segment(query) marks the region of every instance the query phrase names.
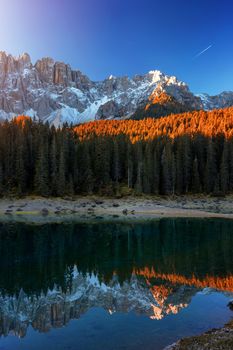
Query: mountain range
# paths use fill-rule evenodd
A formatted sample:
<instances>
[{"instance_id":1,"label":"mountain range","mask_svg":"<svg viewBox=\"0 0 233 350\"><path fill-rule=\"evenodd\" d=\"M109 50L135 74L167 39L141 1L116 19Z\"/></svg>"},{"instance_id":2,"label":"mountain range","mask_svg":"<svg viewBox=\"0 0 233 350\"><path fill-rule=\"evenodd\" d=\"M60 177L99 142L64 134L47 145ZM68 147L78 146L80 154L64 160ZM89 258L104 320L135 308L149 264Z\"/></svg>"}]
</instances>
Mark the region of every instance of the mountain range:
<instances>
[{"instance_id":1,"label":"mountain range","mask_svg":"<svg viewBox=\"0 0 233 350\"><path fill-rule=\"evenodd\" d=\"M204 94L196 95L191 92L186 84L175 77L166 75L158 70L151 71L144 75L136 75L131 78L110 76L102 81L94 82L78 70L73 70L69 65L62 62L57 62L51 58L43 58L32 64L29 54L25 53L18 57L14 57L6 52L0 52L0 119L10 119L18 115L27 115L34 118L57 126L67 122L69 124L76 124L98 119L119 119L128 118L139 119L145 117L156 117L163 116L173 113L180 113L193 110L209 110L228 107L233 105L233 92L224 92L215 96Z\"/></svg>"}]
</instances>

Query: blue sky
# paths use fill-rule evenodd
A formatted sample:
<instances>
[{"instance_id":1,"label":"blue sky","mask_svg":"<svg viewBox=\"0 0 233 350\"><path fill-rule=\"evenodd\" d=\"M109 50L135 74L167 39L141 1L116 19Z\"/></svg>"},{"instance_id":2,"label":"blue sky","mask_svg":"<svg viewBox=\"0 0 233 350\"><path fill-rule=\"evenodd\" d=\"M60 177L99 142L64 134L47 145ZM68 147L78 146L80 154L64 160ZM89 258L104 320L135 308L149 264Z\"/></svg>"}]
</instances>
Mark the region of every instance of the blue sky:
<instances>
[{"instance_id":1,"label":"blue sky","mask_svg":"<svg viewBox=\"0 0 233 350\"><path fill-rule=\"evenodd\" d=\"M188 83L192 92L206 92L214 94L224 90L233 90L233 5L231 0L214 1L206 0L99 0L0 0L0 50L4 50L15 55L25 52L29 53L33 61L44 56L48 56L70 63L73 68L78 68L94 80L100 80L110 75L127 75L142 74L153 69L158 69L170 75L175 75L180 79ZM213 46L199 56L195 56L210 45Z\"/></svg>"}]
</instances>

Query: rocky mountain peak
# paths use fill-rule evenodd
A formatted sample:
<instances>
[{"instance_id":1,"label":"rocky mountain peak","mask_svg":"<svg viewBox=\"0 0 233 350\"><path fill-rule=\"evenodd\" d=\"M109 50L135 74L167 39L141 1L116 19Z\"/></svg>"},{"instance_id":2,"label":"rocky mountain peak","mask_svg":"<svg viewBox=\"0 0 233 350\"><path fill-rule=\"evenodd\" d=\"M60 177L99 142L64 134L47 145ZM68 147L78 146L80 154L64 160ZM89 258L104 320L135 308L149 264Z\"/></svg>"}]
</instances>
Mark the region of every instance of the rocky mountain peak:
<instances>
[{"instance_id":1,"label":"rocky mountain peak","mask_svg":"<svg viewBox=\"0 0 233 350\"><path fill-rule=\"evenodd\" d=\"M31 64L32 66L30 55L27 53L23 53L23 54L19 56L18 61L19 62L23 64L21 65L25 68L28 67L26 68L31 68Z\"/></svg>"},{"instance_id":2,"label":"rocky mountain peak","mask_svg":"<svg viewBox=\"0 0 233 350\"><path fill-rule=\"evenodd\" d=\"M13 72L17 69L17 65L16 61L13 57L12 55L8 55L6 52L2 51L0 53L0 77L4 77L7 74Z\"/></svg>"},{"instance_id":3,"label":"rocky mountain peak","mask_svg":"<svg viewBox=\"0 0 233 350\"><path fill-rule=\"evenodd\" d=\"M37 70L41 80L42 80L47 83L53 84L53 75L54 63L55 63L53 59L49 57L45 57L37 61L35 65L36 70Z\"/></svg>"},{"instance_id":4,"label":"rocky mountain peak","mask_svg":"<svg viewBox=\"0 0 233 350\"><path fill-rule=\"evenodd\" d=\"M7 55L5 51L0 51L0 62L2 62L6 60Z\"/></svg>"}]
</instances>

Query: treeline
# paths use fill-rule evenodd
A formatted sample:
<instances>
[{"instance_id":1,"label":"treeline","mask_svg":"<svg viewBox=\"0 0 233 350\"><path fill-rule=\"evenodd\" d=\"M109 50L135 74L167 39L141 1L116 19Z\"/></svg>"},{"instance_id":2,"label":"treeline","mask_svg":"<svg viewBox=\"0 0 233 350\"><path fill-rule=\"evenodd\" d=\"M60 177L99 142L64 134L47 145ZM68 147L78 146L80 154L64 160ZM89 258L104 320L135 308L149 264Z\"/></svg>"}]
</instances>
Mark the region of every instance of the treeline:
<instances>
[{"instance_id":1,"label":"treeline","mask_svg":"<svg viewBox=\"0 0 233 350\"><path fill-rule=\"evenodd\" d=\"M113 136L121 134L129 135L130 140L134 143L140 141L152 140L157 137L165 135L171 138L173 138L187 134L191 136L200 133L207 137L213 137L222 134L227 138L233 137L233 107L210 111L198 111L169 115L171 116L156 119L154 118L150 118L134 121L136 120L103 120L86 123L75 127L75 131L81 140L88 138L92 135L103 136L108 135Z\"/></svg>"},{"instance_id":2,"label":"treeline","mask_svg":"<svg viewBox=\"0 0 233 350\"><path fill-rule=\"evenodd\" d=\"M132 143L128 135L124 134L98 136L94 134L85 139L79 138L78 134L66 126L57 129L46 124L36 123L27 119L15 120L8 122L3 122L0 127L0 196L36 194L44 196L61 196L77 194L89 194L94 193L108 195L120 195L124 192L142 193L160 195L166 195L194 193L205 193L224 194L233 192L233 138L227 138L222 134L210 138L198 133L191 136L186 134L172 138L165 136L158 136L151 140L144 140Z\"/></svg>"}]
</instances>

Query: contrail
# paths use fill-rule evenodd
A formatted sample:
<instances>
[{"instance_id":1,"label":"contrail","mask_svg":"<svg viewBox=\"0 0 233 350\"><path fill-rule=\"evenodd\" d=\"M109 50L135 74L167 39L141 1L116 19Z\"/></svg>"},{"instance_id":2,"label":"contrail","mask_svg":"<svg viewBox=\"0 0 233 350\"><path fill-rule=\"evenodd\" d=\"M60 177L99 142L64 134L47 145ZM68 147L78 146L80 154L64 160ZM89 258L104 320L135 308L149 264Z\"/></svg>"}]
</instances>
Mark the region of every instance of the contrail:
<instances>
[{"instance_id":1,"label":"contrail","mask_svg":"<svg viewBox=\"0 0 233 350\"><path fill-rule=\"evenodd\" d=\"M193 57L195 58L199 57L201 55L212 47L213 45L212 44L210 45L206 48L200 52L196 55Z\"/></svg>"}]
</instances>

